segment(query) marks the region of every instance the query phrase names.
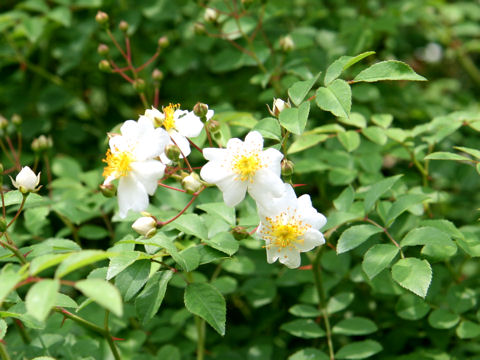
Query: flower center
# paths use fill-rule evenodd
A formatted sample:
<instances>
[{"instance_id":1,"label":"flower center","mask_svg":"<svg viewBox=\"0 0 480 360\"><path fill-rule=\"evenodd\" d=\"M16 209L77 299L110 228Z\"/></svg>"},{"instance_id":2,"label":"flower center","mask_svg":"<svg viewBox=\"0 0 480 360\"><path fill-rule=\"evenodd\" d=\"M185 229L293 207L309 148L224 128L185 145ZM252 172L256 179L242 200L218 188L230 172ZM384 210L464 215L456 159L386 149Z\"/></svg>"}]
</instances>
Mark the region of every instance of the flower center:
<instances>
[{"instance_id":1,"label":"flower center","mask_svg":"<svg viewBox=\"0 0 480 360\"><path fill-rule=\"evenodd\" d=\"M296 248L295 243L301 243L304 241L302 237L311 226L302 222L298 217L295 210L290 214L287 208L287 211L281 213L273 218L269 217L265 217L266 221L261 232L263 238L268 242L267 246L274 246L278 248L278 252L287 247Z\"/></svg>"},{"instance_id":2,"label":"flower center","mask_svg":"<svg viewBox=\"0 0 480 360\"><path fill-rule=\"evenodd\" d=\"M107 166L104 168L103 175L106 178L112 175L116 178L125 176L131 171L130 163L134 160L132 154L128 151L112 153L109 148L106 154L106 159L103 159L103 162L107 163Z\"/></svg>"},{"instance_id":3,"label":"flower center","mask_svg":"<svg viewBox=\"0 0 480 360\"><path fill-rule=\"evenodd\" d=\"M249 153L251 154L246 154L234 156L233 163L232 161L233 172L239 175L241 181L250 180L248 181L253 182L253 177L258 169L262 167L261 161L258 153Z\"/></svg>"},{"instance_id":4,"label":"flower center","mask_svg":"<svg viewBox=\"0 0 480 360\"><path fill-rule=\"evenodd\" d=\"M180 104L169 104L168 106L163 108L163 110L165 118L163 122L163 127L168 131L175 127L175 120L174 116L175 110L177 110L180 106Z\"/></svg>"}]
</instances>

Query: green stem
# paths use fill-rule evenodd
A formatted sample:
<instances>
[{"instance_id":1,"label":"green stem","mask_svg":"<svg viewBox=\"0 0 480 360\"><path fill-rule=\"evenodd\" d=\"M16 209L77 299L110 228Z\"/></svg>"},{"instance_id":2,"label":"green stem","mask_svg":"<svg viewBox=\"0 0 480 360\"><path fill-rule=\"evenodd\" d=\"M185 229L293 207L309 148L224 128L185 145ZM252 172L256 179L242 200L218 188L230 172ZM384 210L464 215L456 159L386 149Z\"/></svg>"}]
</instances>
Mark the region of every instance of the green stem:
<instances>
[{"instance_id":1,"label":"green stem","mask_svg":"<svg viewBox=\"0 0 480 360\"><path fill-rule=\"evenodd\" d=\"M463 68L468 74L470 76L477 86L480 86L480 71L476 66L474 62L467 52L462 50L463 49L459 49L457 52L457 58L460 64Z\"/></svg>"},{"instance_id":2,"label":"green stem","mask_svg":"<svg viewBox=\"0 0 480 360\"><path fill-rule=\"evenodd\" d=\"M3 360L11 360L10 356L9 356L5 346L0 340L0 358Z\"/></svg>"},{"instance_id":3,"label":"green stem","mask_svg":"<svg viewBox=\"0 0 480 360\"><path fill-rule=\"evenodd\" d=\"M315 286L318 294L319 300L319 305L324 321L327 339L327 343L329 352L329 356L330 360L334 360L334 349L333 345L331 328L329 320L329 317L326 306L326 298L323 286L323 281L320 262L321 257L324 247L323 247L318 250L312 263L312 269L314 277Z\"/></svg>"},{"instance_id":4,"label":"green stem","mask_svg":"<svg viewBox=\"0 0 480 360\"><path fill-rule=\"evenodd\" d=\"M110 312L106 309L104 321L104 325L105 337L109 345L114 357L116 360L121 359L120 355L112 337L110 333L109 326L109 316Z\"/></svg>"},{"instance_id":5,"label":"green stem","mask_svg":"<svg viewBox=\"0 0 480 360\"><path fill-rule=\"evenodd\" d=\"M22 201L18 210L17 211L17 212L11 221L8 223L7 228L8 229L16 220L20 214L23 209L23 208L25 204L26 199L28 195L28 192L27 194L23 194Z\"/></svg>"},{"instance_id":6,"label":"green stem","mask_svg":"<svg viewBox=\"0 0 480 360\"><path fill-rule=\"evenodd\" d=\"M203 360L204 358L205 346L205 320L199 317L200 316L195 316L195 321L197 332L197 355L196 359L199 360Z\"/></svg>"},{"instance_id":7,"label":"green stem","mask_svg":"<svg viewBox=\"0 0 480 360\"><path fill-rule=\"evenodd\" d=\"M8 249L9 250L17 257L21 264L27 264L27 261L23 255L15 246L8 243L0 240L0 245ZM7 234L8 233L4 233L5 237Z\"/></svg>"},{"instance_id":8,"label":"green stem","mask_svg":"<svg viewBox=\"0 0 480 360\"><path fill-rule=\"evenodd\" d=\"M396 240L392 237L387 228L382 226L376 222L367 217L365 217L364 220L377 227L380 229L382 229L385 234L394 245L399 249L400 255L402 259L405 257L404 255L401 247Z\"/></svg>"}]
</instances>

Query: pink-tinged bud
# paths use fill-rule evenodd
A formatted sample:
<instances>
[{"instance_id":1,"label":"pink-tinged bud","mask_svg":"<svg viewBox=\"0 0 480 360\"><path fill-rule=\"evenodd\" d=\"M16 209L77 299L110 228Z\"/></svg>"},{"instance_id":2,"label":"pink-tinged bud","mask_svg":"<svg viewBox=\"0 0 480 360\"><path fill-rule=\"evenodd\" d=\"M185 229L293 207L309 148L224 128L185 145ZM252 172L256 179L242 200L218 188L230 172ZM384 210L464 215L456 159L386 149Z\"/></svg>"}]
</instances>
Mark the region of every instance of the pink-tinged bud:
<instances>
[{"instance_id":1,"label":"pink-tinged bud","mask_svg":"<svg viewBox=\"0 0 480 360\"><path fill-rule=\"evenodd\" d=\"M169 40L167 36L163 36L159 38L158 42L158 46L161 48L165 48L169 46Z\"/></svg>"},{"instance_id":2,"label":"pink-tinged bud","mask_svg":"<svg viewBox=\"0 0 480 360\"><path fill-rule=\"evenodd\" d=\"M220 130L220 124L218 121L210 119L206 124L206 127L208 131L212 134L215 134L219 132Z\"/></svg>"},{"instance_id":3,"label":"pink-tinged bud","mask_svg":"<svg viewBox=\"0 0 480 360\"><path fill-rule=\"evenodd\" d=\"M37 192L41 187L37 187L40 181L40 172L37 176L28 166L24 166L21 170L17 175L14 181L11 177L12 185L19 190L23 194L27 194L31 192Z\"/></svg>"},{"instance_id":4,"label":"pink-tinged bud","mask_svg":"<svg viewBox=\"0 0 480 360\"><path fill-rule=\"evenodd\" d=\"M99 69L100 70L104 72L110 73L112 70L109 62L107 61L109 60L101 60L98 65Z\"/></svg>"},{"instance_id":5,"label":"pink-tinged bud","mask_svg":"<svg viewBox=\"0 0 480 360\"><path fill-rule=\"evenodd\" d=\"M162 71L158 69L154 69L152 73L152 78L154 81L158 81L158 82L163 80L164 76L163 72Z\"/></svg>"},{"instance_id":6,"label":"pink-tinged bud","mask_svg":"<svg viewBox=\"0 0 480 360\"><path fill-rule=\"evenodd\" d=\"M157 224L156 220L151 216L143 216L136 220L132 225L132 229L138 233L139 234L144 236L148 238L152 237L156 232Z\"/></svg>"},{"instance_id":7,"label":"pink-tinged bud","mask_svg":"<svg viewBox=\"0 0 480 360\"><path fill-rule=\"evenodd\" d=\"M198 102L197 102L193 109L194 114L198 117L202 118L206 117L209 108L206 104Z\"/></svg>"},{"instance_id":8,"label":"pink-tinged bud","mask_svg":"<svg viewBox=\"0 0 480 360\"><path fill-rule=\"evenodd\" d=\"M100 11L98 11L95 18L96 22L101 25L104 25L108 24L109 18L108 14L104 12Z\"/></svg>"},{"instance_id":9,"label":"pink-tinged bud","mask_svg":"<svg viewBox=\"0 0 480 360\"><path fill-rule=\"evenodd\" d=\"M99 54L103 56L107 55L109 52L109 47L105 44L99 44L97 50L98 54Z\"/></svg>"},{"instance_id":10,"label":"pink-tinged bud","mask_svg":"<svg viewBox=\"0 0 480 360\"><path fill-rule=\"evenodd\" d=\"M282 176L287 177L291 177L291 176L294 172L294 164L292 161L285 159L283 159L281 163L281 172Z\"/></svg>"},{"instance_id":11,"label":"pink-tinged bud","mask_svg":"<svg viewBox=\"0 0 480 360\"><path fill-rule=\"evenodd\" d=\"M119 28L122 32L126 32L128 30L129 26L128 22L127 22L123 20L121 21L120 22L118 26Z\"/></svg>"},{"instance_id":12,"label":"pink-tinged bud","mask_svg":"<svg viewBox=\"0 0 480 360\"><path fill-rule=\"evenodd\" d=\"M250 236L248 232L244 227L240 226L236 226L231 230L232 234L236 240L242 240L247 238Z\"/></svg>"},{"instance_id":13,"label":"pink-tinged bud","mask_svg":"<svg viewBox=\"0 0 480 360\"><path fill-rule=\"evenodd\" d=\"M167 158L173 162L178 162L179 158L180 158L181 152L178 146L173 144L171 144L166 146L165 151Z\"/></svg>"},{"instance_id":14,"label":"pink-tinged bud","mask_svg":"<svg viewBox=\"0 0 480 360\"><path fill-rule=\"evenodd\" d=\"M117 190L115 185L111 183L109 184L103 184L99 185L99 188L103 196L104 196L107 198L109 198L115 196Z\"/></svg>"},{"instance_id":15,"label":"pink-tinged bud","mask_svg":"<svg viewBox=\"0 0 480 360\"><path fill-rule=\"evenodd\" d=\"M195 193L201 189L203 185L201 180L198 174L194 172L193 172L183 177L183 178L181 182L183 189L187 191L186 192L190 194L194 194Z\"/></svg>"},{"instance_id":16,"label":"pink-tinged bud","mask_svg":"<svg viewBox=\"0 0 480 360\"><path fill-rule=\"evenodd\" d=\"M142 93L145 91L145 87L146 85L144 80L142 79L136 79L133 84L133 86L137 92Z\"/></svg>"}]
</instances>

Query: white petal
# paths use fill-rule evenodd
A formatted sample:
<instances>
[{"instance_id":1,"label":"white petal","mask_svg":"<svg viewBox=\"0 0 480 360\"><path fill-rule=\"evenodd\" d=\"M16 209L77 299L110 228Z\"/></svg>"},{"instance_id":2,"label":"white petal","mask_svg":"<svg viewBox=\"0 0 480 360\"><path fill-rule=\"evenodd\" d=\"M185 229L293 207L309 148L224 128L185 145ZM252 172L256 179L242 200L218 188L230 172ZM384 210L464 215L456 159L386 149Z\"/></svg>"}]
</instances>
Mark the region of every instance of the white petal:
<instances>
[{"instance_id":1,"label":"white petal","mask_svg":"<svg viewBox=\"0 0 480 360\"><path fill-rule=\"evenodd\" d=\"M206 117L206 119L207 121L211 119L214 115L214 110L209 109L207 112Z\"/></svg>"},{"instance_id":2,"label":"white petal","mask_svg":"<svg viewBox=\"0 0 480 360\"><path fill-rule=\"evenodd\" d=\"M163 153L160 155L160 159L163 164L168 165L172 163L172 161L167 157L165 153Z\"/></svg>"},{"instance_id":3,"label":"white petal","mask_svg":"<svg viewBox=\"0 0 480 360\"><path fill-rule=\"evenodd\" d=\"M296 243L296 246L299 251L304 252L312 250L312 249L325 243L325 240L323 236L318 230L312 229L308 229L303 236L304 241L301 244L300 242Z\"/></svg>"},{"instance_id":4,"label":"white petal","mask_svg":"<svg viewBox=\"0 0 480 360\"><path fill-rule=\"evenodd\" d=\"M112 136L109 140L109 146L112 153L121 152L130 150L129 145L127 138L121 135L114 135L116 136Z\"/></svg>"},{"instance_id":5,"label":"white petal","mask_svg":"<svg viewBox=\"0 0 480 360\"><path fill-rule=\"evenodd\" d=\"M176 144L180 149L182 155L180 156L181 158L186 157L190 154L191 150L190 149L190 145L186 137L174 130L172 130L169 132L171 139L171 143Z\"/></svg>"},{"instance_id":6,"label":"white petal","mask_svg":"<svg viewBox=\"0 0 480 360\"><path fill-rule=\"evenodd\" d=\"M200 119L200 118L196 116L193 112L189 112L184 116L178 118L175 122L175 127L181 135L188 137L195 137L199 135L202 130L204 125Z\"/></svg>"},{"instance_id":7,"label":"white petal","mask_svg":"<svg viewBox=\"0 0 480 360\"><path fill-rule=\"evenodd\" d=\"M279 258L280 254L277 247L267 246L266 247L267 262L271 264L272 263L273 263Z\"/></svg>"},{"instance_id":8,"label":"white petal","mask_svg":"<svg viewBox=\"0 0 480 360\"><path fill-rule=\"evenodd\" d=\"M143 211L148 207L149 202L148 195L143 185L132 176L128 175L120 179L117 191L118 202L119 206L119 215L121 218L125 218L129 210L133 210L138 212Z\"/></svg>"},{"instance_id":9,"label":"white petal","mask_svg":"<svg viewBox=\"0 0 480 360\"><path fill-rule=\"evenodd\" d=\"M267 169L271 171L278 176L280 176L281 172L281 161L283 158L283 154L279 151L275 149L271 148L269 148L261 153L260 156L263 165L264 164L265 165Z\"/></svg>"},{"instance_id":10,"label":"white petal","mask_svg":"<svg viewBox=\"0 0 480 360\"><path fill-rule=\"evenodd\" d=\"M200 174L203 180L209 183L215 184L221 181L226 180L224 179L233 175L233 174L230 170L226 169L220 162L210 161L201 168Z\"/></svg>"},{"instance_id":11,"label":"white petal","mask_svg":"<svg viewBox=\"0 0 480 360\"><path fill-rule=\"evenodd\" d=\"M261 169L256 172L252 183L248 183L248 190L250 195L259 203L263 206L266 204L271 203L272 198L277 198L282 196L285 192L285 186L281 179L276 175L270 171L266 169Z\"/></svg>"},{"instance_id":12,"label":"white petal","mask_svg":"<svg viewBox=\"0 0 480 360\"><path fill-rule=\"evenodd\" d=\"M126 120L120 129L122 136L126 136L125 137L130 139L134 139L138 138L139 130L138 124L136 121L132 120Z\"/></svg>"},{"instance_id":13,"label":"white petal","mask_svg":"<svg viewBox=\"0 0 480 360\"><path fill-rule=\"evenodd\" d=\"M224 203L229 206L234 207L244 199L246 193L247 187L245 183L241 181L235 181L235 174L232 175L219 182L216 184L223 193Z\"/></svg>"},{"instance_id":14,"label":"white petal","mask_svg":"<svg viewBox=\"0 0 480 360\"><path fill-rule=\"evenodd\" d=\"M257 131L251 131L246 135L244 144L247 149L252 150L261 151L263 148L263 138L261 134Z\"/></svg>"},{"instance_id":15,"label":"white petal","mask_svg":"<svg viewBox=\"0 0 480 360\"><path fill-rule=\"evenodd\" d=\"M227 151L226 149L212 148L207 148L203 149L203 155L206 160L213 161L224 161L227 157Z\"/></svg>"},{"instance_id":16,"label":"white petal","mask_svg":"<svg viewBox=\"0 0 480 360\"><path fill-rule=\"evenodd\" d=\"M233 152L231 153L235 153L241 150L243 146L243 142L240 139L236 138L233 138L229 139L226 146L227 150Z\"/></svg>"},{"instance_id":17,"label":"white petal","mask_svg":"<svg viewBox=\"0 0 480 360\"><path fill-rule=\"evenodd\" d=\"M158 180L162 178L164 174L165 165L159 161L155 160L147 160L140 162L134 162L130 164L131 168L134 173L135 178L142 183L146 190L149 195L153 195L158 185Z\"/></svg>"},{"instance_id":18,"label":"white petal","mask_svg":"<svg viewBox=\"0 0 480 360\"><path fill-rule=\"evenodd\" d=\"M310 197L307 193L298 198L298 208L299 214L303 221L308 224L312 226L312 228L317 229L321 229L325 225L327 221L325 216L317 211L312 205Z\"/></svg>"},{"instance_id":19,"label":"white petal","mask_svg":"<svg viewBox=\"0 0 480 360\"><path fill-rule=\"evenodd\" d=\"M301 258L300 254L297 250L288 248L284 248L279 257L279 262L285 265L290 268L297 268L300 266L301 262Z\"/></svg>"}]
</instances>

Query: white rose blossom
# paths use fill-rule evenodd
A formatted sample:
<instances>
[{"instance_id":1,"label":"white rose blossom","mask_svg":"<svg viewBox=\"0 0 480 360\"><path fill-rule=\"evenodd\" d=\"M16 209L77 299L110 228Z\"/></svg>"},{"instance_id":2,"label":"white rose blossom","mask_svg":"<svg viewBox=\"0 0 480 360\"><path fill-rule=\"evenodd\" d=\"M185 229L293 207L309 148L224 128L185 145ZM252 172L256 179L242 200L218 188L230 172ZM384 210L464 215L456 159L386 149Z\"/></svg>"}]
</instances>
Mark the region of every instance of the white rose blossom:
<instances>
[{"instance_id":1,"label":"white rose blossom","mask_svg":"<svg viewBox=\"0 0 480 360\"><path fill-rule=\"evenodd\" d=\"M285 193L281 198L271 199L270 203L257 206L260 218L260 224L256 232L266 243L265 245L268 263L274 263L276 260L290 268L296 268L300 266L301 260L300 253L309 251L316 247L325 243L324 237L319 230L326 224L326 217L313 208L309 195L302 195L298 199L291 185L285 184Z\"/></svg>"},{"instance_id":2,"label":"white rose blossom","mask_svg":"<svg viewBox=\"0 0 480 360\"><path fill-rule=\"evenodd\" d=\"M184 110L180 110L178 104L171 104L163 108L163 112L160 112L157 108L148 109L140 118L144 117L150 119L155 124L163 126L170 136L170 140L169 144L178 146L181 152L180 158L187 157L191 151L189 142L187 138L195 137L199 135L203 128L204 124L194 113ZM161 161L168 165L172 161L163 153L161 156ZM208 110L206 117L208 121L214 114L213 110Z\"/></svg>"},{"instance_id":3,"label":"white rose blossom","mask_svg":"<svg viewBox=\"0 0 480 360\"><path fill-rule=\"evenodd\" d=\"M26 166L22 168L20 172L19 172L14 180L10 177L13 185L23 193L34 192L38 190L37 187L40 181L40 173L37 175L32 171L30 167Z\"/></svg>"},{"instance_id":4,"label":"white rose blossom","mask_svg":"<svg viewBox=\"0 0 480 360\"><path fill-rule=\"evenodd\" d=\"M278 150L271 148L263 151L263 139L260 133L252 130L245 138L244 142L237 138L233 138L228 141L226 149L206 148L203 151L204 158L210 161L201 169L200 175L206 182L214 184L222 191L225 203L229 206L235 206L243 200L247 191L259 203L268 203L272 197L281 197L284 191L284 186L280 177L282 154Z\"/></svg>"},{"instance_id":5,"label":"white rose blossom","mask_svg":"<svg viewBox=\"0 0 480 360\"><path fill-rule=\"evenodd\" d=\"M105 178L104 185L109 185L114 179L119 179L117 192L119 208L119 217L125 218L129 210L142 211L148 207L149 201L148 195L153 195L158 185L158 180L164 176L165 164L155 159L161 155L169 141L169 137L166 131L160 128L155 129L152 122L146 118L142 118L138 121L128 120L120 127L121 135L113 135L110 139L109 144L110 148L107 152L104 162L108 163L103 172Z\"/></svg>"}]
</instances>

